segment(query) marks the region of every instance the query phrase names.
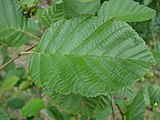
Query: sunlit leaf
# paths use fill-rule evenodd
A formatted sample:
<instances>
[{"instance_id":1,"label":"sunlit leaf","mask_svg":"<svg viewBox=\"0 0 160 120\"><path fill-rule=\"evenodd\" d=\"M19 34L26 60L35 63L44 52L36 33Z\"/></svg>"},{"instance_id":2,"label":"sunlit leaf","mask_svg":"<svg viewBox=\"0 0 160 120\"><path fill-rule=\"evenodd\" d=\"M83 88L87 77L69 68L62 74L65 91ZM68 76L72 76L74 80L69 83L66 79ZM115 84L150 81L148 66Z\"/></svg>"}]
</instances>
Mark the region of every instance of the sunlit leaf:
<instances>
[{"instance_id":1,"label":"sunlit leaf","mask_svg":"<svg viewBox=\"0 0 160 120\"><path fill-rule=\"evenodd\" d=\"M154 59L151 53L148 48L143 41L137 34L127 23L104 17L99 17L81 16L68 20L63 20L59 21L52 25L52 27L47 30L45 34L42 38L39 45L35 51L31 59L30 64L30 69L33 81L39 86L43 87L47 89L52 89L56 92L63 94L68 94L72 92L76 94L78 93L83 96L91 97L109 93L110 92L116 91L133 83L144 75L150 68L154 63Z\"/></svg>"},{"instance_id":2,"label":"sunlit leaf","mask_svg":"<svg viewBox=\"0 0 160 120\"><path fill-rule=\"evenodd\" d=\"M33 99L26 104L21 110L22 114L25 116L30 117L39 113L41 109L43 109L45 105L44 104L43 100L39 98L34 98L36 99Z\"/></svg>"}]
</instances>

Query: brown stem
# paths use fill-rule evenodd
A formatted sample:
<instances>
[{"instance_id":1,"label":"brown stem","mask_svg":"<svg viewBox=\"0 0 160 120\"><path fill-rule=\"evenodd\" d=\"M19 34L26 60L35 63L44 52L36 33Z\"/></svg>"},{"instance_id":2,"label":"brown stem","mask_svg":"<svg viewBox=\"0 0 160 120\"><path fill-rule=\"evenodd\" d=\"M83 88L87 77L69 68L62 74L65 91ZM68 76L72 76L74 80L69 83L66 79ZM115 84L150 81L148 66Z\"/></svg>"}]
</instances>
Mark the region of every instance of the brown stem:
<instances>
[{"instance_id":1,"label":"brown stem","mask_svg":"<svg viewBox=\"0 0 160 120\"><path fill-rule=\"evenodd\" d=\"M111 102L112 112L112 116L113 120L115 120L115 116L114 105L114 97L112 96Z\"/></svg>"},{"instance_id":2,"label":"brown stem","mask_svg":"<svg viewBox=\"0 0 160 120\"><path fill-rule=\"evenodd\" d=\"M26 32L23 33L37 40L40 40L40 38L30 33Z\"/></svg>"},{"instance_id":3,"label":"brown stem","mask_svg":"<svg viewBox=\"0 0 160 120\"><path fill-rule=\"evenodd\" d=\"M119 105L117 103L116 105L120 113L122 118L124 117L124 114L121 109Z\"/></svg>"},{"instance_id":4,"label":"brown stem","mask_svg":"<svg viewBox=\"0 0 160 120\"><path fill-rule=\"evenodd\" d=\"M26 11L23 13L27 16L25 17L29 17L27 18L31 17L31 11L34 9L44 9L44 6L33 6L31 7Z\"/></svg>"},{"instance_id":5,"label":"brown stem","mask_svg":"<svg viewBox=\"0 0 160 120\"><path fill-rule=\"evenodd\" d=\"M126 100L129 99L125 96L113 96L113 99L119 99Z\"/></svg>"},{"instance_id":6,"label":"brown stem","mask_svg":"<svg viewBox=\"0 0 160 120\"><path fill-rule=\"evenodd\" d=\"M31 50L37 46L38 44L39 43L36 44L32 46L31 46L22 52L18 54L7 62L0 67L0 72L2 70L10 64L23 55L25 55L25 52L27 52Z\"/></svg>"}]
</instances>

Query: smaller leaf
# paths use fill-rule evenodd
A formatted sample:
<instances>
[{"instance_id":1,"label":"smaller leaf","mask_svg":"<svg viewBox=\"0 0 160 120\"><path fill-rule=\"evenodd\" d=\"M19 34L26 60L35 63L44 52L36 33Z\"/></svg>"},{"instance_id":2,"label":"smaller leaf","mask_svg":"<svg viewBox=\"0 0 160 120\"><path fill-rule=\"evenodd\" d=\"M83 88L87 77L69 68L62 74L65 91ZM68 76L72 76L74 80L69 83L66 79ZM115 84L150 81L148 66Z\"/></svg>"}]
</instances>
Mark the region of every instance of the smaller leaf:
<instances>
[{"instance_id":1,"label":"smaller leaf","mask_svg":"<svg viewBox=\"0 0 160 120\"><path fill-rule=\"evenodd\" d=\"M139 22L148 20L154 17L156 13L156 11L143 5L140 5L139 3L132 0L110 0L105 2L104 2L102 6L99 11L98 15L100 16L115 17L118 19L122 20L126 22Z\"/></svg>"},{"instance_id":2,"label":"smaller leaf","mask_svg":"<svg viewBox=\"0 0 160 120\"><path fill-rule=\"evenodd\" d=\"M7 61L11 59L8 55L8 51L7 53L8 47L5 46L1 48L1 53L3 57L3 59L2 64L6 64L4 63L9 62ZM15 67L15 65L13 61L12 63L8 65L8 66L3 69L7 72L14 69Z\"/></svg>"},{"instance_id":3,"label":"smaller leaf","mask_svg":"<svg viewBox=\"0 0 160 120\"><path fill-rule=\"evenodd\" d=\"M106 106L106 109L101 112L98 113L94 113L92 116L92 118L95 118L97 120L106 120L106 118L108 118L112 113L112 109L109 105L107 108Z\"/></svg>"},{"instance_id":4,"label":"smaller leaf","mask_svg":"<svg viewBox=\"0 0 160 120\"><path fill-rule=\"evenodd\" d=\"M116 93L117 96L124 96L128 98L130 100L131 100L136 96L136 92L133 86L128 86L126 87L125 87L119 91L117 92Z\"/></svg>"},{"instance_id":5,"label":"smaller leaf","mask_svg":"<svg viewBox=\"0 0 160 120\"><path fill-rule=\"evenodd\" d=\"M27 117L30 117L35 115L39 113L41 109L43 109L45 105L42 99L38 98L36 98L32 100L27 103L21 110L22 114Z\"/></svg>"},{"instance_id":6,"label":"smaller leaf","mask_svg":"<svg viewBox=\"0 0 160 120\"><path fill-rule=\"evenodd\" d=\"M49 90L47 91L47 90L45 91L46 93L50 98L55 105L59 106L59 108L66 112L72 113L75 114L79 114L87 116L91 116L94 112L98 113L102 111L107 107L109 103L108 102L108 97L106 96L89 97L83 97L78 94L74 95L76 94L71 93L67 95L64 95L56 93L53 91Z\"/></svg>"},{"instance_id":7,"label":"smaller leaf","mask_svg":"<svg viewBox=\"0 0 160 120\"><path fill-rule=\"evenodd\" d=\"M64 2L64 8L66 16L73 17L86 14L95 15L97 12L100 6L100 0L84 0L86 1L82 0L84 1L80 0L63 0Z\"/></svg>"},{"instance_id":8,"label":"smaller leaf","mask_svg":"<svg viewBox=\"0 0 160 120\"><path fill-rule=\"evenodd\" d=\"M10 120L10 119L8 115L4 110L4 109L0 107L0 120Z\"/></svg>"},{"instance_id":9,"label":"smaller leaf","mask_svg":"<svg viewBox=\"0 0 160 120\"><path fill-rule=\"evenodd\" d=\"M21 90L25 90L30 87L30 82L28 81L24 81L20 84L19 89Z\"/></svg>"},{"instance_id":10,"label":"smaller leaf","mask_svg":"<svg viewBox=\"0 0 160 120\"><path fill-rule=\"evenodd\" d=\"M4 57L8 56L7 53L7 48L9 48L5 46L1 48L1 55Z\"/></svg>"},{"instance_id":11,"label":"smaller leaf","mask_svg":"<svg viewBox=\"0 0 160 120\"><path fill-rule=\"evenodd\" d=\"M63 115L59 110L54 107L51 107L51 106L47 108L47 111L50 116L56 120L63 120Z\"/></svg>"},{"instance_id":12,"label":"smaller leaf","mask_svg":"<svg viewBox=\"0 0 160 120\"><path fill-rule=\"evenodd\" d=\"M145 105L144 96L143 89L141 89L136 96L133 101L128 107L127 114L127 119L125 120L143 120L144 118L145 109Z\"/></svg>"},{"instance_id":13,"label":"smaller leaf","mask_svg":"<svg viewBox=\"0 0 160 120\"><path fill-rule=\"evenodd\" d=\"M119 100L115 100L115 103L120 111L124 114L126 114L128 110L127 107L127 105L129 105L131 101Z\"/></svg>"},{"instance_id":14,"label":"smaller leaf","mask_svg":"<svg viewBox=\"0 0 160 120\"><path fill-rule=\"evenodd\" d=\"M10 108L13 109L19 109L23 107L25 103L23 99L15 98L17 99L13 99L9 101L7 102L9 103L7 103Z\"/></svg>"},{"instance_id":15,"label":"smaller leaf","mask_svg":"<svg viewBox=\"0 0 160 120\"><path fill-rule=\"evenodd\" d=\"M12 63L5 67L4 70L7 72L13 70L15 67L15 63L13 61ZM11 59L7 54L3 59L2 65L3 64L4 64L10 60Z\"/></svg>"},{"instance_id":16,"label":"smaller leaf","mask_svg":"<svg viewBox=\"0 0 160 120\"><path fill-rule=\"evenodd\" d=\"M154 85L148 85L147 87L148 93L150 100L151 105L154 106L155 103L160 103L160 90L159 86L154 86L156 85L152 86Z\"/></svg>"},{"instance_id":17,"label":"smaller leaf","mask_svg":"<svg viewBox=\"0 0 160 120\"><path fill-rule=\"evenodd\" d=\"M11 76L5 79L2 85L2 90L6 91L12 89L17 83L20 79L20 78L14 75Z\"/></svg>"},{"instance_id":18,"label":"smaller leaf","mask_svg":"<svg viewBox=\"0 0 160 120\"><path fill-rule=\"evenodd\" d=\"M157 67L160 68L160 50L156 50L151 52L153 53L155 59L157 62Z\"/></svg>"},{"instance_id":19,"label":"smaller leaf","mask_svg":"<svg viewBox=\"0 0 160 120\"><path fill-rule=\"evenodd\" d=\"M46 27L50 27L51 24L59 20L64 18L64 9L63 11L64 7L63 9L63 4L57 4L53 5L49 7L48 8L43 10L40 16L40 22L46 26Z\"/></svg>"}]
</instances>

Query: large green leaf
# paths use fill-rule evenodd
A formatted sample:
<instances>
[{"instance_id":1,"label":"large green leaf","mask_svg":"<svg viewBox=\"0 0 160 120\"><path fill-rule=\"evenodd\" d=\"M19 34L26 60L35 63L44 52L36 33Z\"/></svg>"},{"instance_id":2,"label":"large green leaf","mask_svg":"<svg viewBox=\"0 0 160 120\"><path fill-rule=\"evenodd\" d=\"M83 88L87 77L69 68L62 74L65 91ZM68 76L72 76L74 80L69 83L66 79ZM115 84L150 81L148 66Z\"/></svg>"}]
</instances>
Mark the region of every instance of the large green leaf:
<instances>
[{"instance_id":1,"label":"large green leaf","mask_svg":"<svg viewBox=\"0 0 160 120\"><path fill-rule=\"evenodd\" d=\"M141 5L137 2L132 1L134 0L110 0L105 2L104 2L102 6L99 11L99 15L102 16L115 17L121 20L128 22L138 22L148 20L152 18L155 14L156 12L154 10L144 6L145 5Z\"/></svg>"},{"instance_id":2,"label":"large green leaf","mask_svg":"<svg viewBox=\"0 0 160 120\"><path fill-rule=\"evenodd\" d=\"M43 109L45 105L42 99L38 98L34 98L36 99L33 99L26 104L21 110L21 111L24 116L30 117L39 113L41 109Z\"/></svg>"},{"instance_id":3,"label":"large green leaf","mask_svg":"<svg viewBox=\"0 0 160 120\"><path fill-rule=\"evenodd\" d=\"M62 0L64 1L64 5L65 15L71 17L77 16L85 14L95 15L97 12L100 6L100 0Z\"/></svg>"},{"instance_id":4,"label":"large green leaf","mask_svg":"<svg viewBox=\"0 0 160 120\"><path fill-rule=\"evenodd\" d=\"M108 101L108 97L106 96L90 97L83 97L77 94L78 95L76 95L72 93L67 95L63 95L59 94L56 93L51 90L49 90L46 92L47 94L51 99L54 104L60 108L60 109L73 114L79 114L83 115L90 116L94 113L98 113L106 109L107 106L109 106Z\"/></svg>"},{"instance_id":5,"label":"large green leaf","mask_svg":"<svg viewBox=\"0 0 160 120\"><path fill-rule=\"evenodd\" d=\"M64 15L63 4L56 4L54 5L49 7L43 10L40 16L40 20L42 24L43 24L47 27L50 27L52 23L53 23L59 20L64 18Z\"/></svg>"},{"instance_id":6,"label":"large green leaf","mask_svg":"<svg viewBox=\"0 0 160 120\"><path fill-rule=\"evenodd\" d=\"M8 115L4 110L4 109L0 107L0 120L10 120L10 119Z\"/></svg>"},{"instance_id":7,"label":"large green leaf","mask_svg":"<svg viewBox=\"0 0 160 120\"><path fill-rule=\"evenodd\" d=\"M7 45L19 44L24 37L27 36L25 31L27 31L27 20L24 15L21 7L17 1L18 0L0 0L0 31L0 44L9 44Z\"/></svg>"},{"instance_id":8,"label":"large green leaf","mask_svg":"<svg viewBox=\"0 0 160 120\"><path fill-rule=\"evenodd\" d=\"M141 89L136 96L133 101L129 106L127 110L127 115L126 120L143 120L144 118L145 109L145 105L144 96L143 89Z\"/></svg>"},{"instance_id":9,"label":"large green leaf","mask_svg":"<svg viewBox=\"0 0 160 120\"><path fill-rule=\"evenodd\" d=\"M126 23L112 19L108 19L105 17L90 17L83 16L75 18L68 20L64 20L56 22L50 29L48 29L42 38L39 45L35 51L30 62L30 69L33 81L39 86L41 86L47 89L52 89L59 93L64 94L68 94L72 92L76 94L78 93L83 96L95 96L109 92L116 91L135 82L137 80L147 72L154 62L153 56L147 47L144 42L130 26Z\"/></svg>"}]
</instances>

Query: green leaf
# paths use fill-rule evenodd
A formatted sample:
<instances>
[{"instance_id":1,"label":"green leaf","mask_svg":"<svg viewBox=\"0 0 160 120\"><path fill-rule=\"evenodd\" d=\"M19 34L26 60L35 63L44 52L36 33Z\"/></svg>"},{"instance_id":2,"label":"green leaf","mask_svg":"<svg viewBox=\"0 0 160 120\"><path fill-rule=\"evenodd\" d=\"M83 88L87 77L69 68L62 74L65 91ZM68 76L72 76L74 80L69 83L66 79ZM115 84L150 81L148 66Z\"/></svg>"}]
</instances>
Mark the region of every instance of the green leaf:
<instances>
[{"instance_id":1,"label":"green leaf","mask_svg":"<svg viewBox=\"0 0 160 120\"><path fill-rule=\"evenodd\" d=\"M21 110L22 114L27 117L30 117L35 115L39 113L41 109L43 109L45 105L42 99L38 98L34 98L36 99L33 99L26 104Z\"/></svg>"},{"instance_id":2,"label":"green leaf","mask_svg":"<svg viewBox=\"0 0 160 120\"><path fill-rule=\"evenodd\" d=\"M19 86L20 91L21 90L25 90L29 88L31 86L29 81L23 81Z\"/></svg>"},{"instance_id":3,"label":"green leaf","mask_svg":"<svg viewBox=\"0 0 160 120\"><path fill-rule=\"evenodd\" d=\"M14 99L13 99L9 101L8 101L7 105L12 109L19 109L23 107L24 105L25 104L23 99L16 98Z\"/></svg>"},{"instance_id":4,"label":"green leaf","mask_svg":"<svg viewBox=\"0 0 160 120\"><path fill-rule=\"evenodd\" d=\"M49 91L50 90L46 91L47 95L51 98L52 102L55 104L61 109L67 112L74 114L79 114L83 115L90 116L95 112L96 113L103 111L108 105L108 97L106 96L90 97L83 97L77 94L78 95L76 95L72 93L67 95L63 95L59 94L56 93L51 90Z\"/></svg>"},{"instance_id":5,"label":"green leaf","mask_svg":"<svg viewBox=\"0 0 160 120\"><path fill-rule=\"evenodd\" d=\"M0 44L6 44L10 45L17 44L21 41L24 36L25 30L27 30L26 23L27 21L23 14L23 12L18 2L16 1L18 0L0 0L0 12L1 10L0 14L1 18L0 16Z\"/></svg>"},{"instance_id":6,"label":"green leaf","mask_svg":"<svg viewBox=\"0 0 160 120\"><path fill-rule=\"evenodd\" d=\"M28 32L32 33L37 36L41 36L42 32L39 31L41 31L40 24L38 21L31 18L30 19L29 18L27 22Z\"/></svg>"},{"instance_id":7,"label":"green leaf","mask_svg":"<svg viewBox=\"0 0 160 120\"><path fill-rule=\"evenodd\" d=\"M143 120L144 118L145 109L145 105L144 96L143 89L141 89L136 96L133 101L129 106L127 110L127 116L126 120Z\"/></svg>"},{"instance_id":8,"label":"green leaf","mask_svg":"<svg viewBox=\"0 0 160 120\"><path fill-rule=\"evenodd\" d=\"M73 17L85 14L95 15L97 12L100 6L100 0L86 0L88 1L84 0L86 1L82 0L84 1L80 0L82 1L78 0L62 0L64 1L64 5L65 15L71 17Z\"/></svg>"},{"instance_id":9,"label":"green leaf","mask_svg":"<svg viewBox=\"0 0 160 120\"><path fill-rule=\"evenodd\" d=\"M0 107L0 120L10 120L10 119L8 115L4 110L4 109Z\"/></svg>"},{"instance_id":10,"label":"green leaf","mask_svg":"<svg viewBox=\"0 0 160 120\"><path fill-rule=\"evenodd\" d=\"M149 5L153 0L143 0L143 4L145 5Z\"/></svg>"},{"instance_id":11,"label":"green leaf","mask_svg":"<svg viewBox=\"0 0 160 120\"><path fill-rule=\"evenodd\" d=\"M80 16L69 20L65 20L59 21L52 25L52 27L47 30L45 34L42 38L39 45L36 50L31 59L30 64L30 70L33 81L39 86L43 87L47 89L52 89L56 92L63 94L68 94L72 92L76 94L78 93L83 96L91 97L96 96L110 92L116 91L126 86L130 85L143 76L150 68L154 62L153 56L144 42L130 26L126 23L112 19L108 19L105 17L84 16Z\"/></svg>"},{"instance_id":12,"label":"green leaf","mask_svg":"<svg viewBox=\"0 0 160 120\"><path fill-rule=\"evenodd\" d=\"M4 64L10 60L11 59L9 55L8 57L7 49L8 51L7 47L2 47L1 52L1 53L3 57L2 65L3 64ZM15 66L15 63L13 61L12 63L8 65L8 66L3 69L7 72L11 70L14 70Z\"/></svg>"},{"instance_id":13,"label":"green leaf","mask_svg":"<svg viewBox=\"0 0 160 120\"><path fill-rule=\"evenodd\" d=\"M15 45L19 45L28 41L28 36L33 37L27 32L32 32L30 23L31 24L33 25L30 19L28 22L25 16L24 17L24 12L21 7L18 1L16 0L1 0L0 3L0 16L2 16L4 17L0 17L0 44ZM37 28L37 24L34 24L34 29Z\"/></svg>"},{"instance_id":14,"label":"green leaf","mask_svg":"<svg viewBox=\"0 0 160 120\"><path fill-rule=\"evenodd\" d=\"M14 75L11 76L5 79L2 85L2 90L6 91L12 89L17 83L20 79L20 78Z\"/></svg>"},{"instance_id":15,"label":"green leaf","mask_svg":"<svg viewBox=\"0 0 160 120\"><path fill-rule=\"evenodd\" d=\"M104 2L102 6L99 11L98 15L101 16L116 17L118 19L128 22L136 22L145 21L150 19L154 17L156 12L155 11L155 10L149 8L143 5L141 5L137 2L135 2L132 0L111 0Z\"/></svg>"},{"instance_id":16,"label":"green leaf","mask_svg":"<svg viewBox=\"0 0 160 120\"><path fill-rule=\"evenodd\" d=\"M127 110L128 111L127 107L130 103L131 102L132 102L137 93L134 87L132 86L128 86L115 93L115 96L124 97L128 98L126 99L115 99L115 101L114 101L117 106L122 113L125 114L126 114Z\"/></svg>"},{"instance_id":17,"label":"green leaf","mask_svg":"<svg viewBox=\"0 0 160 120\"><path fill-rule=\"evenodd\" d=\"M50 27L52 23L54 23L59 20L64 18L64 9L63 11L64 7L63 9L63 4L56 4L54 5L53 5L49 7L48 8L43 10L40 16L40 22L46 26L46 27Z\"/></svg>"},{"instance_id":18,"label":"green leaf","mask_svg":"<svg viewBox=\"0 0 160 120\"><path fill-rule=\"evenodd\" d=\"M94 113L92 116L92 118L95 118L97 120L107 120L107 119L112 113L112 109L109 105L107 108L106 106L106 109L101 112L97 113Z\"/></svg>"},{"instance_id":19,"label":"green leaf","mask_svg":"<svg viewBox=\"0 0 160 120\"><path fill-rule=\"evenodd\" d=\"M58 120L63 120L63 114L56 108L51 106L47 108L47 111L48 113L53 119Z\"/></svg>"},{"instance_id":20,"label":"green leaf","mask_svg":"<svg viewBox=\"0 0 160 120\"><path fill-rule=\"evenodd\" d=\"M160 50L154 50L156 51L152 51L153 54L155 58L156 62L157 60L157 65L159 69L160 67Z\"/></svg>"},{"instance_id":21,"label":"green leaf","mask_svg":"<svg viewBox=\"0 0 160 120\"><path fill-rule=\"evenodd\" d=\"M155 103L160 103L160 90L159 86L153 85L146 85L144 88L146 94L145 94L148 99L147 98L148 102L145 102L149 104L147 105L151 104L153 107Z\"/></svg>"},{"instance_id":22,"label":"green leaf","mask_svg":"<svg viewBox=\"0 0 160 120\"><path fill-rule=\"evenodd\" d=\"M3 69L7 72L15 69L15 63L13 62L6 67ZM12 58L9 56L5 56L3 59L2 65L3 64L4 64L10 60Z\"/></svg>"},{"instance_id":23,"label":"green leaf","mask_svg":"<svg viewBox=\"0 0 160 120\"><path fill-rule=\"evenodd\" d=\"M134 99L135 95L136 97L136 92L133 86L128 86L124 88L117 92L116 93L117 96L124 96L128 98L130 100Z\"/></svg>"}]
</instances>

